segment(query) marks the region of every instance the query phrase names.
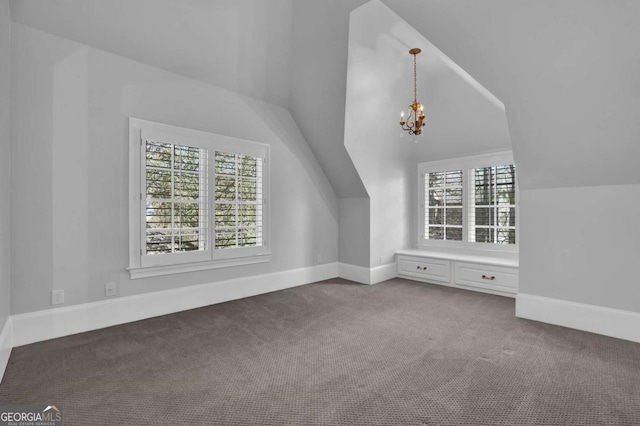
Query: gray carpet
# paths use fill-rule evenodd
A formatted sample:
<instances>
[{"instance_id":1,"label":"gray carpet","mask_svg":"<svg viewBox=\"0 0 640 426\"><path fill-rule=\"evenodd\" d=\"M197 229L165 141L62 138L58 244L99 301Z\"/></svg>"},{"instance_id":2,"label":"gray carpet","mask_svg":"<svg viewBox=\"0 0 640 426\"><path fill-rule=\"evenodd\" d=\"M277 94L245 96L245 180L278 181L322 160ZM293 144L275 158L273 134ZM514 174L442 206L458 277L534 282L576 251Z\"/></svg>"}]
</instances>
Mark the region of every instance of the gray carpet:
<instances>
[{"instance_id":1,"label":"gray carpet","mask_svg":"<svg viewBox=\"0 0 640 426\"><path fill-rule=\"evenodd\" d=\"M0 388L0 404L12 403L53 404L62 406L67 425L399 425L640 425L640 345L620 340L515 318L512 299L397 279L373 286L357 285L338 279L15 348Z\"/></svg>"}]
</instances>

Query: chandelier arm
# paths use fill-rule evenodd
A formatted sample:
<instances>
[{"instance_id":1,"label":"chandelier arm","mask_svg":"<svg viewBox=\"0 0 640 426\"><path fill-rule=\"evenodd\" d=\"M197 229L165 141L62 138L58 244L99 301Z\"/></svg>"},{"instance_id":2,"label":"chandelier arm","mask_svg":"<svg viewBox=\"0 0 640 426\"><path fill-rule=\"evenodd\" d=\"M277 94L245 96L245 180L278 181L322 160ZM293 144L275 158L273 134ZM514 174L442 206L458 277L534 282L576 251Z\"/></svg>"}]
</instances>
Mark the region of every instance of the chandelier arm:
<instances>
[{"instance_id":1,"label":"chandelier arm","mask_svg":"<svg viewBox=\"0 0 640 426\"><path fill-rule=\"evenodd\" d=\"M415 128L416 115L412 108L409 108L409 114L405 122L402 126L403 130L408 131L411 133ZM411 121L413 117L413 124L411 124Z\"/></svg>"}]
</instances>

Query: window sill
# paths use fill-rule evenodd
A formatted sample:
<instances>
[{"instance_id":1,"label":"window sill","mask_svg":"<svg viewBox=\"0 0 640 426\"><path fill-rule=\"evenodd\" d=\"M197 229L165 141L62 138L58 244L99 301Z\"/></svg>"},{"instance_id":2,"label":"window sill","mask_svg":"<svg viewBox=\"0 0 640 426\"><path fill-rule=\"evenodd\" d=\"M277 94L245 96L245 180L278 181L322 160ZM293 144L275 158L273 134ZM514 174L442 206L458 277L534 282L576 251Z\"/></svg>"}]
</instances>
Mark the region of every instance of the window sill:
<instances>
[{"instance_id":1,"label":"window sill","mask_svg":"<svg viewBox=\"0 0 640 426\"><path fill-rule=\"evenodd\" d=\"M500 253L513 253L517 254L519 251L519 244L501 244L491 243L471 242L444 240L429 240L423 239L418 241L417 248L426 251L445 251L467 253L477 253L481 255L495 256L500 256Z\"/></svg>"},{"instance_id":2,"label":"window sill","mask_svg":"<svg viewBox=\"0 0 640 426\"><path fill-rule=\"evenodd\" d=\"M270 262L271 254L263 254L248 257L201 262L179 264L147 267L133 267L127 268L131 279L137 279L158 276L183 273L222 268Z\"/></svg>"}]
</instances>

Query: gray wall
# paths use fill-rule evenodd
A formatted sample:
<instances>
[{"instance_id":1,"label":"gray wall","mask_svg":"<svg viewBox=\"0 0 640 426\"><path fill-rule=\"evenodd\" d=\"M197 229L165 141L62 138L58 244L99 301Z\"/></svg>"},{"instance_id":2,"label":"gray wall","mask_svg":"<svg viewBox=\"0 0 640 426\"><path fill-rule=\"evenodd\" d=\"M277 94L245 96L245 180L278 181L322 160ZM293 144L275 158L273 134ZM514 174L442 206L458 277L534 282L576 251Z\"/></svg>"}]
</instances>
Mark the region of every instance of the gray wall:
<instances>
[{"instance_id":1,"label":"gray wall","mask_svg":"<svg viewBox=\"0 0 640 426\"><path fill-rule=\"evenodd\" d=\"M369 257L367 266L372 267L393 262L396 250L410 247L411 209L413 202L410 195L412 183L409 157L413 149L413 144L410 140L398 141L400 130L395 118L399 116L399 106L405 103L398 100L397 88L403 81L401 72L402 62L392 60L394 55L399 53L391 28L398 23L384 6L375 3L365 5L351 13L350 21L346 95L344 144L370 198L368 249Z\"/></svg>"},{"instance_id":2,"label":"gray wall","mask_svg":"<svg viewBox=\"0 0 640 426\"><path fill-rule=\"evenodd\" d=\"M12 29L12 169L13 184L11 196L12 229L21 236L12 240L12 312L16 314L50 308L50 290L65 289L66 306L103 299L105 282L117 282L119 297L245 276L292 269L337 261L339 204L335 194L287 110L231 91L186 78L97 49L15 23ZM128 265L128 139L127 120L129 116L271 144L271 232L273 256L270 263L197 272L131 281L125 269Z\"/></svg>"},{"instance_id":3,"label":"gray wall","mask_svg":"<svg viewBox=\"0 0 640 426\"><path fill-rule=\"evenodd\" d=\"M293 116L340 198L364 198L368 196L362 181L347 153L344 144L345 95L349 25L349 12L365 0L329 0L325 1L293 0L293 25L291 47L289 106Z\"/></svg>"},{"instance_id":4,"label":"gray wall","mask_svg":"<svg viewBox=\"0 0 640 426\"><path fill-rule=\"evenodd\" d=\"M10 172L11 168L10 117L10 55L11 41L10 34L11 25L8 0L0 0L0 286L0 329L1 331L10 312Z\"/></svg>"},{"instance_id":5,"label":"gray wall","mask_svg":"<svg viewBox=\"0 0 640 426\"><path fill-rule=\"evenodd\" d=\"M370 198L340 198L339 221L339 262L369 268L370 264L369 240L370 236Z\"/></svg>"},{"instance_id":6,"label":"gray wall","mask_svg":"<svg viewBox=\"0 0 640 426\"><path fill-rule=\"evenodd\" d=\"M520 218L522 225L520 232L520 293L535 295L631 311L640 312L640 288L637 269L640 251L640 184L589 187L524 190L520 193Z\"/></svg>"}]
</instances>

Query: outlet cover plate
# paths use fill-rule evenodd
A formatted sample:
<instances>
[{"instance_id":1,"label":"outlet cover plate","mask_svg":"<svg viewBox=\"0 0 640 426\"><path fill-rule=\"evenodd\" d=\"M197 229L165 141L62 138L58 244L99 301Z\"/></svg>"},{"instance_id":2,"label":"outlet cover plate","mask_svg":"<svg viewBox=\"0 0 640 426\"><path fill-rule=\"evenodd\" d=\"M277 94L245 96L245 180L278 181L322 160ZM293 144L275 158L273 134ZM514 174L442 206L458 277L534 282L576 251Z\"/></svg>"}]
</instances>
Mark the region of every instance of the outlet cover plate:
<instances>
[{"instance_id":1,"label":"outlet cover plate","mask_svg":"<svg viewBox=\"0 0 640 426\"><path fill-rule=\"evenodd\" d=\"M109 283L106 283L105 286L105 296L107 297L111 297L116 295L116 284L113 282Z\"/></svg>"},{"instance_id":2,"label":"outlet cover plate","mask_svg":"<svg viewBox=\"0 0 640 426\"><path fill-rule=\"evenodd\" d=\"M51 304L53 305L64 304L64 290L52 290L51 297Z\"/></svg>"}]
</instances>

